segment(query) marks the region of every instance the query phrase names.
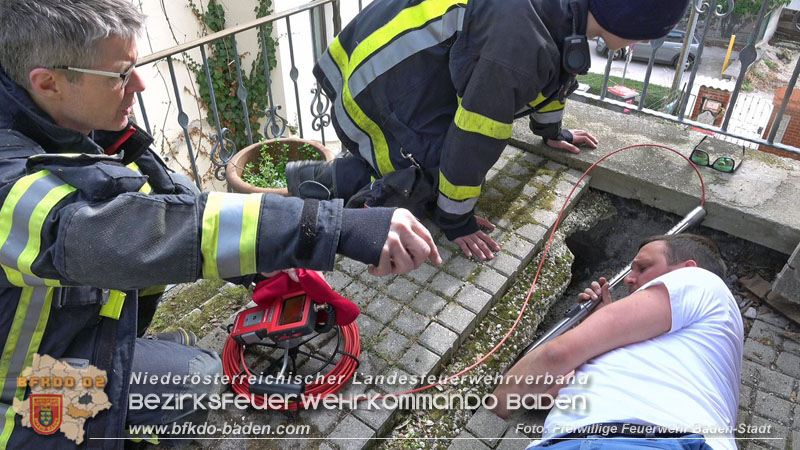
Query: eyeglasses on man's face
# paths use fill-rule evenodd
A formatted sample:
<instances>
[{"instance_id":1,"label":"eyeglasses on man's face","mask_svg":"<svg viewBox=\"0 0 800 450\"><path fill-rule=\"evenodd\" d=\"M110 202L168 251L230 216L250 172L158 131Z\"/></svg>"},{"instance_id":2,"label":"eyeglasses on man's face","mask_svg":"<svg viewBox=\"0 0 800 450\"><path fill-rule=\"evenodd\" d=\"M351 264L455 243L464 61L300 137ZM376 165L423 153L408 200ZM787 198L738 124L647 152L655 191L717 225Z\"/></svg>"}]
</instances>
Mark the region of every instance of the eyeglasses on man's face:
<instances>
[{"instance_id":1,"label":"eyeglasses on man's face","mask_svg":"<svg viewBox=\"0 0 800 450\"><path fill-rule=\"evenodd\" d=\"M690 156L691 161L697 165L702 166L707 166L722 172L729 173L733 173L741 164L745 156L745 147L742 145L742 157L738 164L730 157L719 157L712 163L710 162L710 158L707 152L700 148L707 137L706 135L694 148Z\"/></svg>"},{"instance_id":2,"label":"eyeglasses on man's face","mask_svg":"<svg viewBox=\"0 0 800 450\"><path fill-rule=\"evenodd\" d=\"M134 70L135 70L135 66L132 65L129 69L122 73L90 69L72 67L70 66L60 66L54 67L55 69L68 70L76 72L98 75L114 78L118 78L122 80L121 89L124 89L128 83Z\"/></svg>"}]
</instances>

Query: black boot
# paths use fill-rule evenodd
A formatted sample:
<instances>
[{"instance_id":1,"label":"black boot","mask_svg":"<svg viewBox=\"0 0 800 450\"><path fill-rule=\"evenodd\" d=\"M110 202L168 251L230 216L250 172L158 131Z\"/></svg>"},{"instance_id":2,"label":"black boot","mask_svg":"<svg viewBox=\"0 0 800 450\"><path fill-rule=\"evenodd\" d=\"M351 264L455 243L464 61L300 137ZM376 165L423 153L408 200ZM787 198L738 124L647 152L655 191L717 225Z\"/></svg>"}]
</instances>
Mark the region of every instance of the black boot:
<instances>
[{"instance_id":1,"label":"black boot","mask_svg":"<svg viewBox=\"0 0 800 450\"><path fill-rule=\"evenodd\" d=\"M334 197L334 181L333 162L323 161L295 161L287 163L285 171L288 191L291 196L302 198L309 198L323 200L329 200Z\"/></svg>"}]
</instances>

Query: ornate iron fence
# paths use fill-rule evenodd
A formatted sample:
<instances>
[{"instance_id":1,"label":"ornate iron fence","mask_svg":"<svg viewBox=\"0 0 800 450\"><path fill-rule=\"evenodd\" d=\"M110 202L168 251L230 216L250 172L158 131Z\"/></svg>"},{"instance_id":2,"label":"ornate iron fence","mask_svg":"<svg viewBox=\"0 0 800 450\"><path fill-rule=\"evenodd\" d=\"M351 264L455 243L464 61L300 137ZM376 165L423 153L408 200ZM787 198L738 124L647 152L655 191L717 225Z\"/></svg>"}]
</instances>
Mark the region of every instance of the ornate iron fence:
<instances>
[{"instance_id":1,"label":"ornate iron fence","mask_svg":"<svg viewBox=\"0 0 800 450\"><path fill-rule=\"evenodd\" d=\"M215 168L215 176L220 180L224 180L224 169L237 149L230 137L230 130L222 126L211 79L206 48L217 40L231 38L238 84L236 95L241 104L244 116L249 117L248 93L241 81L240 53L236 43L236 35L249 30L257 30L261 37L261 49L268 88L268 106L265 110L266 120L262 133L269 138L282 137L287 130L287 119L281 112L283 106L274 102L272 73L268 63L265 34L265 25L285 21L289 50L289 78L293 85L295 106L298 112L297 133L303 138L305 126L301 112L300 86L298 82L298 70L295 59L295 45L291 30L291 17L307 14L312 24L311 29L314 61L327 46L326 26L332 24L334 36L341 30L340 0L314 0L305 5L272 14L142 58L138 63L139 67L166 61L178 110L177 122L183 131L196 183L202 189L194 151L190 137L189 120L180 99L180 87L177 80L173 60L176 56L193 49L199 48L210 90L215 132L211 135L212 147L209 157ZM617 109L627 108L646 114L760 145L765 145L800 155L800 149L775 141L778 126L774 125L766 138L742 134L730 129L730 120L741 91L744 76L757 57L755 45L759 33L752 33L746 45L739 53L741 68L721 126L714 126L686 118L686 109L712 22L723 18L733 10L733 0L727 2L728 10L724 12L719 0L693 0L694 13L690 19L688 36L694 35L698 16L705 15L706 19L702 27L697 55L682 96L671 113L648 108L645 101L655 60L655 53L664 44L664 39L653 41L639 104L633 105L608 98L606 94L610 77L613 52L609 52L600 95L581 92L574 94L599 104ZM321 134L324 145L326 132L331 122L329 111L331 102L317 85L309 89L313 96L310 107L312 130ZM800 57L773 123L780 125L800 73ZM767 12L768 0L764 0L754 26L756 30L760 30ZM137 93L144 124L148 132L152 132L143 98ZM253 133L249 121L245 119L248 142L253 143ZM794 17L794 27L800 30L798 12ZM362 0L358 0L358 11L363 8ZM685 51L680 57L685 61L687 57Z\"/></svg>"}]
</instances>

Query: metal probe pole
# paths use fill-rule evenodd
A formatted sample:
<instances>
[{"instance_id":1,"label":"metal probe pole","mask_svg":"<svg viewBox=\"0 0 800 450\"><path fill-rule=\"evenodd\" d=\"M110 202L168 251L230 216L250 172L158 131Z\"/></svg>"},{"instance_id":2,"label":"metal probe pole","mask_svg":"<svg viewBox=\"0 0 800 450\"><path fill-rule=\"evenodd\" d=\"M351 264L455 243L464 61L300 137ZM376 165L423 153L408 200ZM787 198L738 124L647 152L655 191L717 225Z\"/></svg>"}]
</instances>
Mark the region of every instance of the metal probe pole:
<instances>
[{"instance_id":1,"label":"metal probe pole","mask_svg":"<svg viewBox=\"0 0 800 450\"><path fill-rule=\"evenodd\" d=\"M588 301L580 302L571 308L560 321L543 334L538 340L526 348L521 355L523 356L572 328L592 312L600 301ZM680 233L698 222L705 216L706 212L702 206L698 206L684 217L682 220L671 229L664 234L671 235ZM626 267L616 274L608 283L609 289L613 289L617 285L622 282L627 275L632 271L630 262Z\"/></svg>"}]
</instances>

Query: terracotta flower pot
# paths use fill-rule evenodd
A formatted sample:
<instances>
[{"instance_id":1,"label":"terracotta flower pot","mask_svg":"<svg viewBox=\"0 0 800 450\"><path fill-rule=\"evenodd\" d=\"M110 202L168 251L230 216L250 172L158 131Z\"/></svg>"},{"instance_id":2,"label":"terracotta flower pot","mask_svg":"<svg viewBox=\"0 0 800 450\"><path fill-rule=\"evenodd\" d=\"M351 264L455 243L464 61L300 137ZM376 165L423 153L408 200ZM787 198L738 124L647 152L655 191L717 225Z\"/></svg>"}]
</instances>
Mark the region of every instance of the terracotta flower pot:
<instances>
[{"instance_id":1,"label":"terracotta flower pot","mask_svg":"<svg viewBox=\"0 0 800 450\"><path fill-rule=\"evenodd\" d=\"M253 144L236 153L226 167L226 175L228 184L233 192L242 193L268 193L289 196L288 188L262 188L246 183L242 178L243 170L248 163L254 163L257 167L260 154L260 150L265 143L273 148L275 153L269 152L274 155L287 144L289 148L287 155L290 161L307 159L299 149L305 144L312 147L328 161L334 159L334 153L319 142L294 138L279 138Z\"/></svg>"}]
</instances>

